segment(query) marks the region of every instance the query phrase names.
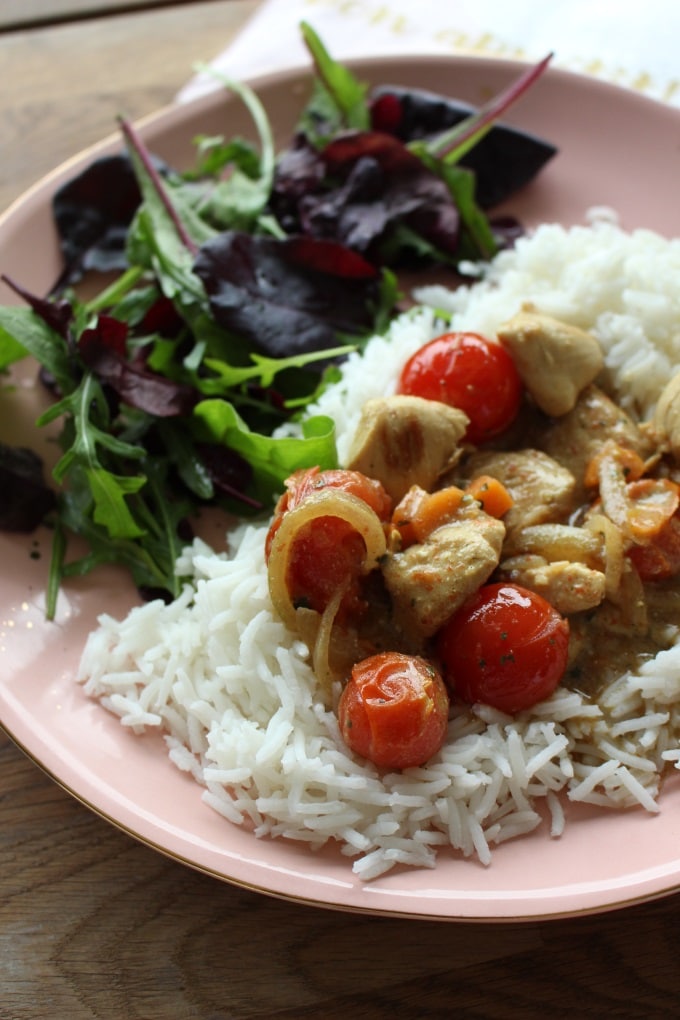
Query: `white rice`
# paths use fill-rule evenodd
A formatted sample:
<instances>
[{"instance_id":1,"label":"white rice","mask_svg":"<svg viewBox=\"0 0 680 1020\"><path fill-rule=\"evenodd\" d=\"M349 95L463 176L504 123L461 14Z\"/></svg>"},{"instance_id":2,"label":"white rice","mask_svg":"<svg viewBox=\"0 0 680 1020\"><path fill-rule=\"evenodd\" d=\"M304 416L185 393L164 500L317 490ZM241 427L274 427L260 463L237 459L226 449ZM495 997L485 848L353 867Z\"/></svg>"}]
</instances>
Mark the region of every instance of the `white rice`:
<instances>
[{"instance_id":1,"label":"white rice","mask_svg":"<svg viewBox=\"0 0 680 1020\"><path fill-rule=\"evenodd\" d=\"M637 675L624 674L595 705L566 689L514 719L483 706L454 714L444 747L426 766L386 775L352 754L341 741L335 715L321 704L305 646L275 618L270 602L263 553L265 526L248 526L231 536L231 554L216 554L199 540L184 551L177 569L191 579L181 597L169 605L156 601L136 608L121 622L104 615L86 644L79 672L86 689L136 734L159 729L164 735L172 762L202 783L204 801L232 823L250 826L257 836L302 840L315 850L334 840L362 879L372 880L397 864L431 868L444 847L489 865L492 846L533 831L547 816L551 837L562 833L570 801L656 812L662 769L680 766L680 643L642 665ZM409 354L442 329L435 307L452 315L452 327L491 333L525 301L533 301L542 311L592 331L599 339L625 405L649 415L660 388L680 365L680 241L668 241L646 230L625 234L606 216L591 226L568 229L548 224L493 261L476 285L454 291L424 287L417 296L426 305L397 319L386 338L373 338L363 355L349 358L341 382L323 395L315 409L336 419L340 459L345 455L363 402L370 397L393 390L399 369Z\"/></svg>"}]
</instances>

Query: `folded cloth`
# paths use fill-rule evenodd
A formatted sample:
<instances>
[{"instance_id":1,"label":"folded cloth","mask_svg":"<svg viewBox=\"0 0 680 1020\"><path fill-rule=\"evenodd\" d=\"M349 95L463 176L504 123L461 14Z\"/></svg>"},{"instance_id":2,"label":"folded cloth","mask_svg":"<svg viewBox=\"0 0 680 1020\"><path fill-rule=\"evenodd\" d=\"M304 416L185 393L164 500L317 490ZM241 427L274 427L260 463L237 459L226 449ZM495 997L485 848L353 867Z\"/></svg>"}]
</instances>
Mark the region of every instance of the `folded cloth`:
<instances>
[{"instance_id":1,"label":"folded cloth","mask_svg":"<svg viewBox=\"0 0 680 1020\"><path fill-rule=\"evenodd\" d=\"M211 63L212 68L229 79L242 80L286 67L308 64L309 58L300 36L299 23L304 20L311 24L336 59L389 54L474 54L534 62L553 52L553 65L592 75L642 92L660 100L680 107L680 81L678 77L677 40L680 36L680 4L659 0L555 0L551 4L541 0L466 0L450 4L439 0L271 0L265 0L235 40ZM200 73L179 92L178 101L185 101L220 86L211 76Z\"/></svg>"}]
</instances>

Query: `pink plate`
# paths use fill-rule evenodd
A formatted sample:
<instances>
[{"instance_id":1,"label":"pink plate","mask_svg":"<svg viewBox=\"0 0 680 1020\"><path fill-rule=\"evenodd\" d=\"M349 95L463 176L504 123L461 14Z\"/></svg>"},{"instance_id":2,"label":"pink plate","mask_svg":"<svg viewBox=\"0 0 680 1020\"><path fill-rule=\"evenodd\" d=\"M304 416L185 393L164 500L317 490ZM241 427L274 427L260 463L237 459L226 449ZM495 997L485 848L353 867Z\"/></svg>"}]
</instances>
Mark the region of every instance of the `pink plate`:
<instances>
[{"instance_id":1,"label":"pink plate","mask_svg":"<svg viewBox=\"0 0 680 1020\"><path fill-rule=\"evenodd\" d=\"M680 776L667 780L657 817L641 810L619 813L569 807L566 835L553 841L545 830L497 848L489 868L442 853L434 870L397 870L365 886L353 878L349 862L332 847L317 855L294 843L258 839L221 818L201 802L201 788L171 765L158 738L135 738L104 710L87 699L73 679L83 643L101 610L122 614L136 599L127 580L114 570L101 572L61 593L57 622L46 623L42 612L50 536L42 533L26 538L0 534L0 720L16 742L64 788L117 826L170 856L226 881L286 899L353 911L449 920L515 920L591 913L657 897L680 888ZM679 234L680 113L632 93L569 73L550 70L506 119L556 142L561 152L536 182L510 203L509 209L529 225L543 221L582 222L590 205L616 207L626 228L647 227L668 235ZM119 139L113 137L58 169L21 199L0 219L0 269L34 292L44 292L59 274L58 250L50 215L50 198L56 188L96 156L119 147ZM367 80L431 88L479 104L517 75L517 64L476 58L413 58L362 61L354 67ZM191 141L197 134L244 133L248 125L239 104L219 93L156 114L141 126L151 149L177 166L191 160ZM306 74L298 72L261 79L259 89L282 142L289 134L306 93ZM0 437L48 449L32 424L39 398L29 379L13 393L2 393ZM10 303L12 294L2 288L0 301Z\"/></svg>"}]
</instances>

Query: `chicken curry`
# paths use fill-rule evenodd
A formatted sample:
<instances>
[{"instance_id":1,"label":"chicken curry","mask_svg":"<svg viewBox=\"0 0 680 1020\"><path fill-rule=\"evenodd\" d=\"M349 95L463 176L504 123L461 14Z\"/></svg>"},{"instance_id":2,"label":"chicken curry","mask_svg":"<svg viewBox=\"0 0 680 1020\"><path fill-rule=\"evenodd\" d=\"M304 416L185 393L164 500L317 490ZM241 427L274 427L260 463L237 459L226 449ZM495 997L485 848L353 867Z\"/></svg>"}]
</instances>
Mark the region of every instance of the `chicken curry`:
<instances>
[{"instance_id":1,"label":"chicken curry","mask_svg":"<svg viewBox=\"0 0 680 1020\"><path fill-rule=\"evenodd\" d=\"M508 640L503 674L521 685L533 669L538 676L531 693L516 700L500 697L495 707L513 712L529 707L561 683L592 697L611 679L675 641L680 623L680 595L673 582L680 569L680 495L675 457L680 453L680 383L672 380L659 401L653 421L638 423L608 394L601 350L595 337L526 306L490 340L471 334L450 333L423 347L403 369L398 393L366 403L347 462L341 471L296 471L280 500L266 545L272 601L282 618L310 647L314 669L328 692L334 680L345 685L360 662L389 653L418 658L442 674L450 697L484 701L492 686L471 682L470 671L489 669L483 643ZM479 627L472 657L461 657L476 619Z\"/></svg>"}]
</instances>

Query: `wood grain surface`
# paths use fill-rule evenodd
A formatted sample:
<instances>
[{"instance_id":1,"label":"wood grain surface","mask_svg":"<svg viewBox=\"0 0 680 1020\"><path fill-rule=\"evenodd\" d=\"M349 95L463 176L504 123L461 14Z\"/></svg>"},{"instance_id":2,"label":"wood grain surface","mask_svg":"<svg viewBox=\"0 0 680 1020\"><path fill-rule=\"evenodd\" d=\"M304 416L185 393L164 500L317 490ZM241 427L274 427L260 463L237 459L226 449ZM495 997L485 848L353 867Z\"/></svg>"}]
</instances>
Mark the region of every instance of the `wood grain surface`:
<instances>
[{"instance_id":1,"label":"wood grain surface","mask_svg":"<svg viewBox=\"0 0 680 1020\"><path fill-rule=\"evenodd\" d=\"M680 974L675 926L680 917L680 895L591 918L500 925L426 922L347 914L286 903L221 883L167 859L101 820L62 790L4 736L0 737L0 1020L126 1020L306 1020L459 1018L614 1017L647 1019L676 1016L680 1002ZM108 17L31 32L0 34L0 65L5 83L0 93L0 204L2 208L60 161L110 132L116 114L142 115L170 101L191 74L193 62L215 56L258 4L228 0Z\"/></svg>"},{"instance_id":2,"label":"wood grain surface","mask_svg":"<svg viewBox=\"0 0 680 1020\"><path fill-rule=\"evenodd\" d=\"M0 92L0 209L65 159L113 132L118 114L134 118L150 113L171 102L180 88L191 78L197 62L208 61L225 47L229 39L257 7L257 0L224 0L220 2L193 2L171 7L23 31L0 33L0 66L3 82Z\"/></svg>"},{"instance_id":3,"label":"wood grain surface","mask_svg":"<svg viewBox=\"0 0 680 1020\"><path fill-rule=\"evenodd\" d=\"M171 0L101 0L3 0L0 4L0 29L22 27L39 24L54 24L69 20L82 19L133 10L162 6Z\"/></svg>"}]
</instances>

